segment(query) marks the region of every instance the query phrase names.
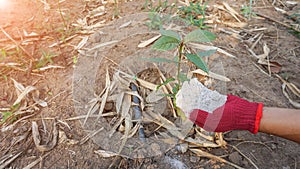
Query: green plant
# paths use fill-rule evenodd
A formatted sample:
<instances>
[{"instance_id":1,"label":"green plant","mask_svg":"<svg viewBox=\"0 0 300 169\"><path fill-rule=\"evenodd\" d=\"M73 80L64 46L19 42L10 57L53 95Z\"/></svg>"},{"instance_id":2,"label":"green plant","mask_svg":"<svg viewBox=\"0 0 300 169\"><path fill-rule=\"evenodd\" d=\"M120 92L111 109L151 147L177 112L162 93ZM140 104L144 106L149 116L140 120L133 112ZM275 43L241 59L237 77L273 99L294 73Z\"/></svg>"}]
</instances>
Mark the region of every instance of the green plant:
<instances>
[{"instance_id":1,"label":"green plant","mask_svg":"<svg viewBox=\"0 0 300 169\"><path fill-rule=\"evenodd\" d=\"M177 63L177 77L172 77L168 79L160 85L158 87L165 85L170 82L177 80L172 90L173 94L169 95L173 99L173 103L176 107L175 101L176 99L175 97L183 82L188 80L187 75L181 72L181 68L182 60L185 58L194 64L197 68L201 69L206 72L209 72L208 67L202 58L202 57L211 55L214 51L208 51L196 53L190 53L185 49L187 44L193 42L210 42L215 40L216 36L212 33L205 30L197 29L187 34L183 39L177 32L169 30L161 30L160 32L162 36L152 45L152 48L158 50L163 51L177 49L178 56L174 59L158 58L152 58L147 60L158 62ZM178 114L183 114L179 112L177 110Z\"/></svg>"},{"instance_id":2,"label":"green plant","mask_svg":"<svg viewBox=\"0 0 300 169\"><path fill-rule=\"evenodd\" d=\"M151 31L152 30L157 30L162 29L163 20L159 15L158 13L154 12L150 12L149 15L149 19L151 20L145 23Z\"/></svg>"},{"instance_id":3,"label":"green plant","mask_svg":"<svg viewBox=\"0 0 300 169\"><path fill-rule=\"evenodd\" d=\"M185 6L178 8L180 17L184 19L189 23L192 25L199 27L201 29L208 27L207 26L206 27L204 23L205 19L205 16L206 4L202 5L198 2L196 3L190 2L190 4L189 6Z\"/></svg>"},{"instance_id":4,"label":"green plant","mask_svg":"<svg viewBox=\"0 0 300 169\"><path fill-rule=\"evenodd\" d=\"M50 63L50 64L54 63L52 59L53 58L57 56L58 55L48 52L42 51L42 55L38 61L35 66L35 68L39 68L43 67L47 64Z\"/></svg>"},{"instance_id":5,"label":"green plant","mask_svg":"<svg viewBox=\"0 0 300 169\"><path fill-rule=\"evenodd\" d=\"M1 49L0 53L1 53L0 57L0 61L4 60L7 56L7 53L5 49Z\"/></svg>"},{"instance_id":6,"label":"green plant","mask_svg":"<svg viewBox=\"0 0 300 169\"><path fill-rule=\"evenodd\" d=\"M161 12L166 11L169 7L172 10L174 7L174 5L169 5L167 0L164 1L160 0L159 0L157 5L155 6L154 6L152 1L146 0L143 6L144 9L148 9L151 12Z\"/></svg>"},{"instance_id":7,"label":"green plant","mask_svg":"<svg viewBox=\"0 0 300 169\"><path fill-rule=\"evenodd\" d=\"M78 56L74 55L73 58L73 63L76 64L78 60Z\"/></svg>"},{"instance_id":8,"label":"green plant","mask_svg":"<svg viewBox=\"0 0 300 169\"><path fill-rule=\"evenodd\" d=\"M19 109L20 105L21 104L17 104L13 106L10 109L10 111L2 112L0 112L1 116L0 124L7 123L11 123L15 121L17 119L15 115L14 116L14 112L15 112Z\"/></svg>"},{"instance_id":9,"label":"green plant","mask_svg":"<svg viewBox=\"0 0 300 169\"><path fill-rule=\"evenodd\" d=\"M246 6L242 6L241 11L243 15L249 19L253 16L257 16L256 15L252 10L252 0L250 0L249 5L250 6L244 5Z\"/></svg>"}]
</instances>

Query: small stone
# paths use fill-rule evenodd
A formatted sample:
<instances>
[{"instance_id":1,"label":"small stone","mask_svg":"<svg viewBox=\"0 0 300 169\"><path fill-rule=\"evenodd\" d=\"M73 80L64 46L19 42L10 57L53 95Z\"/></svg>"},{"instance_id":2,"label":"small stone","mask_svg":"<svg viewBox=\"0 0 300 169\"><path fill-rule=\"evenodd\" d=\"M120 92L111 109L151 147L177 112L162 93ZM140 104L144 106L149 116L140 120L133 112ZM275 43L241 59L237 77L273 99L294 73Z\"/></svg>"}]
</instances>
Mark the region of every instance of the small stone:
<instances>
[{"instance_id":1,"label":"small stone","mask_svg":"<svg viewBox=\"0 0 300 169\"><path fill-rule=\"evenodd\" d=\"M8 102L4 100L0 100L0 105L4 107L8 107L9 106Z\"/></svg>"},{"instance_id":2,"label":"small stone","mask_svg":"<svg viewBox=\"0 0 300 169\"><path fill-rule=\"evenodd\" d=\"M91 42L96 43L100 42L101 40L101 33L99 32L95 32L92 36L91 34L90 40Z\"/></svg>"},{"instance_id":3,"label":"small stone","mask_svg":"<svg viewBox=\"0 0 300 169\"><path fill-rule=\"evenodd\" d=\"M193 163L197 163L200 159L200 158L195 156L191 156L190 159L191 162Z\"/></svg>"},{"instance_id":4,"label":"small stone","mask_svg":"<svg viewBox=\"0 0 300 169\"><path fill-rule=\"evenodd\" d=\"M161 153L160 146L160 145L156 143L152 143L151 145L151 149L154 153L155 154L160 154Z\"/></svg>"},{"instance_id":5,"label":"small stone","mask_svg":"<svg viewBox=\"0 0 300 169\"><path fill-rule=\"evenodd\" d=\"M109 102L105 104L104 110L107 111L111 111L113 108L114 104L110 102Z\"/></svg>"},{"instance_id":6,"label":"small stone","mask_svg":"<svg viewBox=\"0 0 300 169\"><path fill-rule=\"evenodd\" d=\"M146 169L156 169L157 167L157 165L155 164L153 164L148 166L147 165Z\"/></svg>"},{"instance_id":7,"label":"small stone","mask_svg":"<svg viewBox=\"0 0 300 169\"><path fill-rule=\"evenodd\" d=\"M234 152L229 155L229 160L234 163L237 164L241 164L239 163L243 160L242 159L241 155L237 152Z\"/></svg>"},{"instance_id":8,"label":"small stone","mask_svg":"<svg viewBox=\"0 0 300 169\"><path fill-rule=\"evenodd\" d=\"M271 144L271 149L273 149L273 150L277 148L278 147L274 144Z\"/></svg>"},{"instance_id":9,"label":"small stone","mask_svg":"<svg viewBox=\"0 0 300 169\"><path fill-rule=\"evenodd\" d=\"M188 149L188 144L187 143L183 143L178 145L175 147L176 150L182 153L185 153Z\"/></svg>"}]
</instances>

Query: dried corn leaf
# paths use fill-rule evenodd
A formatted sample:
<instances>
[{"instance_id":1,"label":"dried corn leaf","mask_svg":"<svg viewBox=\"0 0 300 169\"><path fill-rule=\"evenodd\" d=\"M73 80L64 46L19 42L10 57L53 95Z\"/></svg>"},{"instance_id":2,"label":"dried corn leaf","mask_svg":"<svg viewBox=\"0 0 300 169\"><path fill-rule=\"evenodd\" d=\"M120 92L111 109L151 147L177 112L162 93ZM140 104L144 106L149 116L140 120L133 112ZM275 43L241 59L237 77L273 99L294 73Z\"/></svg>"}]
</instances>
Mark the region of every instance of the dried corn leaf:
<instances>
[{"instance_id":1,"label":"dried corn leaf","mask_svg":"<svg viewBox=\"0 0 300 169\"><path fill-rule=\"evenodd\" d=\"M18 95L21 95L19 94L25 90L25 87L20 83L18 83L15 79L11 78L12 82L13 80L14 85L17 90L18 91L16 91Z\"/></svg>"},{"instance_id":2,"label":"dried corn leaf","mask_svg":"<svg viewBox=\"0 0 300 169\"><path fill-rule=\"evenodd\" d=\"M148 113L151 117L155 119L154 122L155 123L156 123L167 129L169 133L178 138L183 140L185 137L180 131L180 129L175 126L176 125L164 117L157 113L152 112L148 112Z\"/></svg>"},{"instance_id":3,"label":"dried corn leaf","mask_svg":"<svg viewBox=\"0 0 300 169\"><path fill-rule=\"evenodd\" d=\"M108 151L102 150L95 150L97 151L93 151L101 157L106 158L117 156L118 154Z\"/></svg>"},{"instance_id":4,"label":"dried corn leaf","mask_svg":"<svg viewBox=\"0 0 300 169\"><path fill-rule=\"evenodd\" d=\"M288 82L278 75L276 73L275 76L279 78L282 82L286 84L287 86L293 93L294 94L299 97L300 97L300 89L292 83Z\"/></svg>"},{"instance_id":5,"label":"dried corn leaf","mask_svg":"<svg viewBox=\"0 0 300 169\"><path fill-rule=\"evenodd\" d=\"M215 137L214 139L214 136L212 136L206 133L203 133L197 129L203 130L205 129L200 128L196 127L198 128L195 128L195 130L198 138L199 137L203 138L209 141L214 141Z\"/></svg>"},{"instance_id":6,"label":"dried corn leaf","mask_svg":"<svg viewBox=\"0 0 300 169\"><path fill-rule=\"evenodd\" d=\"M86 118L86 115L80 115L82 116L71 117L64 120L69 121L84 119ZM102 117L113 116L117 115L117 113L115 112L110 112L102 114ZM91 115L87 118L94 118L98 117L98 115Z\"/></svg>"},{"instance_id":7,"label":"dried corn leaf","mask_svg":"<svg viewBox=\"0 0 300 169\"><path fill-rule=\"evenodd\" d=\"M134 79L140 83L138 84L145 88L152 90L156 90L158 85L156 85L152 83L146 81L142 79L135 77L137 76L131 75L130 75L122 71L119 71L120 73L127 77L127 78Z\"/></svg>"},{"instance_id":8,"label":"dried corn leaf","mask_svg":"<svg viewBox=\"0 0 300 169\"><path fill-rule=\"evenodd\" d=\"M145 106L144 107L144 102L142 97L139 95L137 91L126 91L128 92L124 92L127 94L138 97L140 101L140 105L142 111L143 110Z\"/></svg>"},{"instance_id":9,"label":"dried corn leaf","mask_svg":"<svg viewBox=\"0 0 300 169\"><path fill-rule=\"evenodd\" d=\"M120 26L119 29L121 29L129 26L132 22L133 21L129 21L125 23Z\"/></svg>"},{"instance_id":10,"label":"dried corn leaf","mask_svg":"<svg viewBox=\"0 0 300 169\"><path fill-rule=\"evenodd\" d=\"M210 46L201 44L193 43L189 43L190 46L198 49L207 51L208 50L217 50L217 52L221 53L227 56L234 58L235 58L237 57L233 55L220 48L214 46Z\"/></svg>"},{"instance_id":11,"label":"dried corn leaf","mask_svg":"<svg viewBox=\"0 0 300 169\"><path fill-rule=\"evenodd\" d=\"M125 94L123 100L121 110L121 116L123 117L127 117L127 116L129 113L131 105L132 105L131 96L127 94Z\"/></svg>"},{"instance_id":12,"label":"dried corn leaf","mask_svg":"<svg viewBox=\"0 0 300 169\"><path fill-rule=\"evenodd\" d=\"M148 40L144 41L138 45L139 48L143 48L148 46L158 39L159 37L160 39L161 35L158 35Z\"/></svg>"},{"instance_id":13,"label":"dried corn leaf","mask_svg":"<svg viewBox=\"0 0 300 169\"><path fill-rule=\"evenodd\" d=\"M63 69L66 67L61 66L50 65L43 67L32 70L32 72L37 72L44 71L50 69Z\"/></svg>"},{"instance_id":14,"label":"dried corn leaf","mask_svg":"<svg viewBox=\"0 0 300 169\"><path fill-rule=\"evenodd\" d=\"M24 97L29 93L34 90L36 90L36 88L32 86L28 86L23 90L25 91L21 91L23 92L19 95L18 96L18 97L14 103L12 104L14 105L19 104Z\"/></svg>"},{"instance_id":15,"label":"dried corn leaf","mask_svg":"<svg viewBox=\"0 0 300 169\"><path fill-rule=\"evenodd\" d=\"M201 157L205 157L216 160L220 162L228 164L238 169L244 169L241 167L237 166L237 165L230 162L222 158L209 153L201 150L199 149L190 149L190 151L191 151L197 155Z\"/></svg>"},{"instance_id":16,"label":"dried corn leaf","mask_svg":"<svg viewBox=\"0 0 300 169\"><path fill-rule=\"evenodd\" d=\"M93 114L99 109L100 105L98 102L98 101L95 100L93 104L91 106L85 117L85 119L83 123L83 125L84 127L89 117Z\"/></svg>"},{"instance_id":17,"label":"dried corn leaf","mask_svg":"<svg viewBox=\"0 0 300 169\"><path fill-rule=\"evenodd\" d=\"M109 94L109 90L111 82L110 81L109 73L107 67L106 70L106 82L105 86L106 90L102 98L102 99L99 111L97 120L95 121L98 121L102 114L107 100L107 98Z\"/></svg>"},{"instance_id":18,"label":"dried corn leaf","mask_svg":"<svg viewBox=\"0 0 300 169\"><path fill-rule=\"evenodd\" d=\"M34 120L32 123L32 134L34 142L38 150L43 152L48 151L52 149L56 146L58 138L58 130L56 126L56 123L55 122L53 123L52 138L51 142L47 145L41 145L41 138L38 130L38 126L36 122Z\"/></svg>"},{"instance_id":19,"label":"dried corn leaf","mask_svg":"<svg viewBox=\"0 0 300 169\"><path fill-rule=\"evenodd\" d=\"M47 156L51 153L49 152L44 155L40 157L38 157L38 159L32 162L23 168L24 169L31 169L32 168L40 162Z\"/></svg>"},{"instance_id":20,"label":"dried corn leaf","mask_svg":"<svg viewBox=\"0 0 300 169\"><path fill-rule=\"evenodd\" d=\"M262 54L257 56L258 60L259 58L258 63L263 64L268 64L268 62L266 60L267 57L269 56L270 50L268 47L266 43L264 43L263 49L264 53Z\"/></svg>"},{"instance_id":21,"label":"dried corn leaf","mask_svg":"<svg viewBox=\"0 0 300 169\"><path fill-rule=\"evenodd\" d=\"M227 26L233 27L236 28L243 28L247 26L249 24L245 22L230 22L222 21L221 23Z\"/></svg>"},{"instance_id":22,"label":"dried corn leaf","mask_svg":"<svg viewBox=\"0 0 300 169\"><path fill-rule=\"evenodd\" d=\"M131 113L129 113L129 109L125 116L125 131L123 136L122 137L121 146L120 146L118 154L119 152L120 154L123 149L126 143L128 138L129 138L129 134L131 130L132 126L132 120Z\"/></svg>"},{"instance_id":23,"label":"dried corn leaf","mask_svg":"<svg viewBox=\"0 0 300 169\"><path fill-rule=\"evenodd\" d=\"M157 102L165 97L164 94L165 94L162 90L161 88L157 90L155 90L151 92L150 93L146 98L146 102L149 103L153 103Z\"/></svg>"},{"instance_id":24,"label":"dried corn leaf","mask_svg":"<svg viewBox=\"0 0 300 169\"><path fill-rule=\"evenodd\" d=\"M105 26L105 24L103 24L107 21L103 20L101 21L89 26L83 26L83 29L88 30L92 30L96 28L100 28ZM103 14L105 14L104 12Z\"/></svg>"},{"instance_id":25,"label":"dried corn leaf","mask_svg":"<svg viewBox=\"0 0 300 169\"><path fill-rule=\"evenodd\" d=\"M128 136L128 138L130 138L134 136L136 134L140 127L140 123L136 123L136 124L131 130ZM122 137L121 139L123 139Z\"/></svg>"},{"instance_id":26,"label":"dried corn leaf","mask_svg":"<svg viewBox=\"0 0 300 169\"><path fill-rule=\"evenodd\" d=\"M209 141L201 140L198 138L199 139L194 139L190 137L189 137L184 140L194 145L191 146L206 147L211 147L215 148L216 147L220 147L220 145L214 143Z\"/></svg>"},{"instance_id":27,"label":"dried corn leaf","mask_svg":"<svg viewBox=\"0 0 300 169\"><path fill-rule=\"evenodd\" d=\"M125 118L126 117L121 117L117 123L113 126L110 132L109 137L110 139L112 137L116 130L118 128Z\"/></svg>"},{"instance_id":28,"label":"dried corn leaf","mask_svg":"<svg viewBox=\"0 0 300 169\"><path fill-rule=\"evenodd\" d=\"M300 109L300 103L297 102L291 99L288 94L285 90L286 86L286 83L283 83L282 86L282 91L284 95L294 107Z\"/></svg>"},{"instance_id":29,"label":"dried corn leaf","mask_svg":"<svg viewBox=\"0 0 300 169\"><path fill-rule=\"evenodd\" d=\"M121 108L124 96L125 93L124 92L120 92L122 93L118 94L118 98L117 96L115 107L116 105L116 112L119 114L121 112Z\"/></svg>"},{"instance_id":30,"label":"dried corn leaf","mask_svg":"<svg viewBox=\"0 0 300 169\"><path fill-rule=\"evenodd\" d=\"M174 137L169 135L168 133L164 132L159 132L160 136L161 136L164 138L160 140L164 141L162 142L172 145L174 145L178 143L178 139Z\"/></svg>"},{"instance_id":31,"label":"dried corn leaf","mask_svg":"<svg viewBox=\"0 0 300 169\"><path fill-rule=\"evenodd\" d=\"M234 18L239 22L241 22L239 18L237 17L243 18L245 20L241 15L240 16L238 12L237 12L232 8L231 8L229 4L225 2L223 2L223 4L225 7Z\"/></svg>"},{"instance_id":32,"label":"dried corn leaf","mask_svg":"<svg viewBox=\"0 0 300 169\"><path fill-rule=\"evenodd\" d=\"M115 40L111 41L99 44L88 50L88 52L92 51L97 49L98 50L103 47L113 44L119 42L118 40Z\"/></svg>"},{"instance_id":33,"label":"dried corn leaf","mask_svg":"<svg viewBox=\"0 0 300 169\"><path fill-rule=\"evenodd\" d=\"M0 161L0 169L4 169L5 168L10 164L23 153L21 152L17 153L17 154L13 156L11 154L12 157L9 159L7 159Z\"/></svg>"},{"instance_id":34,"label":"dried corn leaf","mask_svg":"<svg viewBox=\"0 0 300 169\"><path fill-rule=\"evenodd\" d=\"M86 36L82 38L82 39L74 49L77 50L81 49L87 42L89 38L90 37Z\"/></svg>"},{"instance_id":35,"label":"dried corn leaf","mask_svg":"<svg viewBox=\"0 0 300 169\"><path fill-rule=\"evenodd\" d=\"M191 72L193 73L200 74L206 76L216 79L227 82L231 81L230 80L230 79L222 75L217 74L210 71L207 73L200 69L198 69Z\"/></svg>"},{"instance_id":36,"label":"dried corn leaf","mask_svg":"<svg viewBox=\"0 0 300 169\"><path fill-rule=\"evenodd\" d=\"M82 145L83 144L98 133L103 130L104 130L104 127L103 127L99 129L91 133L90 133L86 136L80 140L79 144Z\"/></svg>"}]
</instances>

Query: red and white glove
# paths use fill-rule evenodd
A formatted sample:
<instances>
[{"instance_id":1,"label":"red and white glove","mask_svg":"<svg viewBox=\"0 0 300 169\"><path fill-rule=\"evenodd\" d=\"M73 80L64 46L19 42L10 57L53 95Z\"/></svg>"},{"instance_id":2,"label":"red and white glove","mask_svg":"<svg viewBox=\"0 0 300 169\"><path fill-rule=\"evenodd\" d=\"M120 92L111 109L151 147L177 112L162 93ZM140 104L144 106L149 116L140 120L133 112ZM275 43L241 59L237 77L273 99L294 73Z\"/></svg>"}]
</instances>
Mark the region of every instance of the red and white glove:
<instances>
[{"instance_id":1,"label":"red and white glove","mask_svg":"<svg viewBox=\"0 0 300 169\"><path fill-rule=\"evenodd\" d=\"M259 128L260 122L262 115L263 103L250 102L246 100L233 95L223 95L215 91L209 90L204 86L196 79L192 79L184 83L181 89L176 96L176 106L180 108L185 114L189 119L199 126L208 131L220 132L224 132L232 130L247 130L253 133L257 133Z\"/></svg>"}]
</instances>

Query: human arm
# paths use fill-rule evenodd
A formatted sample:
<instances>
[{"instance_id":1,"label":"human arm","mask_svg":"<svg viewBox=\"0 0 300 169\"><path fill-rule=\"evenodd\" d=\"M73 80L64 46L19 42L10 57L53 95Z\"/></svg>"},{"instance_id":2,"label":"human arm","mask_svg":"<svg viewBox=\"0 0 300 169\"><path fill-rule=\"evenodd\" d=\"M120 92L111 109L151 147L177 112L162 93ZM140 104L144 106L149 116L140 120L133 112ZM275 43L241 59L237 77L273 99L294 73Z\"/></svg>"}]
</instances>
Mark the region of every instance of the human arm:
<instances>
[{"instance_id":1,"label":"human arm","mask_svg":"<svg viewBox=\"0 0 300 169\"><path fill-rule=\"evenodd\" d=\"M264 107L263 110L262 117L260 122L259 131L262 132L275 135L281 137L300 143L300 110L298 109L288 109L284 108L268 107Z\"/></svg>"}]
</instances>

